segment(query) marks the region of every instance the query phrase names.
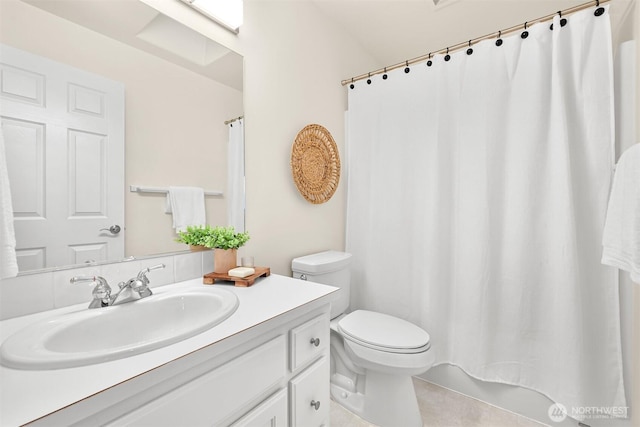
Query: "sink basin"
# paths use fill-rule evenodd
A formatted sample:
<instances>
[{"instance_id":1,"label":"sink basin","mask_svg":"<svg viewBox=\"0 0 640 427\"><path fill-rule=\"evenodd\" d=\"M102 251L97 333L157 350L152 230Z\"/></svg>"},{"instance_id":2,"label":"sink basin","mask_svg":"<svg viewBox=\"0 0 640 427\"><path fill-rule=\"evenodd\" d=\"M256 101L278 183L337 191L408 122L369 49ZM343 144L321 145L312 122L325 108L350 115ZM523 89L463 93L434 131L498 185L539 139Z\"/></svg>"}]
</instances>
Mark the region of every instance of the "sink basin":
<instances>
[{"instance_id":1,"label":"sink basin","mask_svg":"<svg viewBox=\"0 0 640 427\"><path fill-rule=\"evenodd\" d=\"M222 322L234 313L239 304L237 296L233 292L215 287L201 287L156 294L137 301L105 308L87 309L54 317L34 323L11 335L0 347L0 362L6 367L35 370L66 368L100 363L131 356L163 347L194 336L209 329Z\"/></svg>"}]
</instances>

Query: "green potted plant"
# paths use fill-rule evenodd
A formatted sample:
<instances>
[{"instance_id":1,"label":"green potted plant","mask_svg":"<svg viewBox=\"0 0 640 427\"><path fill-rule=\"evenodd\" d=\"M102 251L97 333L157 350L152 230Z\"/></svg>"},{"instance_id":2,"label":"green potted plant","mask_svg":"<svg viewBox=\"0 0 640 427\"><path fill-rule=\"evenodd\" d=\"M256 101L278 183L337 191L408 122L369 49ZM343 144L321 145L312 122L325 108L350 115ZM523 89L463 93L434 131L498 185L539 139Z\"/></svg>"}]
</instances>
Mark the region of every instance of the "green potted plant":
<instances>
[{"instance_id":1,"label":"green potted plant","mask_svg":"<svg viewBox=\"0 0 640 427\"><path fill-rule=\"evenodd\" d=\"M225 274L231 269L237 267L237 249L244 245L248 241L250 237L248 232L236 232L233 226L224 227L220 226L212 227L209 224L204 226L190 226L184 231L178 233L177 241L183 243L189 244L192 249L195 247L202 247L214 250L214 272Z\"/></svg>"}]
</instances>

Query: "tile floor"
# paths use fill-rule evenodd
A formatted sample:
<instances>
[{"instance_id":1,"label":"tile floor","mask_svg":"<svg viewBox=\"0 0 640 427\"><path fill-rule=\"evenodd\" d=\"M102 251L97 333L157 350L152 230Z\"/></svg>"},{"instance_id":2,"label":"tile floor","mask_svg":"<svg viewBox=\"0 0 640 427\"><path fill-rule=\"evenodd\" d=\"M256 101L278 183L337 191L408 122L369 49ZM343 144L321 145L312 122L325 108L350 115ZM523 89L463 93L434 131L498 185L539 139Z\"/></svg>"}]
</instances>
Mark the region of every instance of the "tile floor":
<instances>
[{"instance_id":1,"label":"tile floor","mask_svg":"<svg viewBox=\"0 0 640 427\"><path fill-rule=\"evenodd\" d=\"M424 426L437 427L540 427L545 425L507 411L447 389L419 379L413 379L423 420ZM346 410L332 400L330 414L332 427L375 427L354 414Z\"/></svg>"}]
</instances>

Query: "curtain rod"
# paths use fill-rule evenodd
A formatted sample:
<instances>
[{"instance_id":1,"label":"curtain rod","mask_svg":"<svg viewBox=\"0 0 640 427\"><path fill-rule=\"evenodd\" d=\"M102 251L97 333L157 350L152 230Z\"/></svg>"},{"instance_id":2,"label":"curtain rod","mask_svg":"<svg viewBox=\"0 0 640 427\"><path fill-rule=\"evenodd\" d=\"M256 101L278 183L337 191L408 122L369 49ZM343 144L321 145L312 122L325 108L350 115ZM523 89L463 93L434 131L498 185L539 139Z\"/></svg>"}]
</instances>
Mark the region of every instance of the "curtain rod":
<instances>
[{"instance_id":1,"label":"curtain rod","mask_svg":"<svg viewBox=\"0 0 640 427\"><path fill-rule=\"evenodd\" d=\"M244 116L239 116L239 117L228 120L223 123L226 125L227 125L234 122L238 120L240 120L244 118Z\"/></svg>"},{"instance_id":2,"label":"curtain rod","mask_svg":"<svg viewBox=\"0 0 640 427\"><path fill-rule=\"evenodd\" d=\"M597 7L601 4L608 2L612 0L592 0L592 1L571 7L524 23L491 33L435 51L420 56L406 61L389 66L364 74L341 81L342 86L379 74L386 73L392 70L402 67L408 67L409 65L431 59L434 55L447 53L448 54L469 47L477 42L496 37L500 38L505 35L521 30L525 30L530 26L534 24L547 21L558 15L562 16L583 10L593 6Z\"/></svg>"}]
</instances>

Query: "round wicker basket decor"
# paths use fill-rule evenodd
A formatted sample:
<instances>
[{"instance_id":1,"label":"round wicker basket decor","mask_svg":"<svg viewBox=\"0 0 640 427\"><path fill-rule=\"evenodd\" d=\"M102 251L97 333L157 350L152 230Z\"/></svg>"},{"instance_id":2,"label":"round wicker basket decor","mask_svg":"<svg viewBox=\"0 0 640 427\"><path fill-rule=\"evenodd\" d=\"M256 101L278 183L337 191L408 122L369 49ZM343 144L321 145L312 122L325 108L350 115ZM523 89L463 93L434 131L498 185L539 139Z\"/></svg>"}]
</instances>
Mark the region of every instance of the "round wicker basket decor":
<instances>
[{"instance_id":1,"label":"round wicker basket decor","mask_svg":"<svg viewBox=\"0 0 640 427\"><path fill-rule=\"evenodd\" d=\"M337 146L329 131L321 125L315 124L306 125L298 134L293 144L291 154L291 168L294 181L301 195L308 201L314 204L320 204L330 200L338 186L340 175L340 160Z\"/></svg>"}]
</instances>

